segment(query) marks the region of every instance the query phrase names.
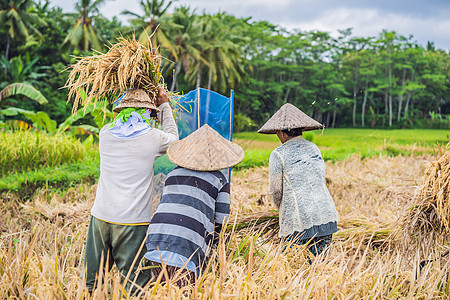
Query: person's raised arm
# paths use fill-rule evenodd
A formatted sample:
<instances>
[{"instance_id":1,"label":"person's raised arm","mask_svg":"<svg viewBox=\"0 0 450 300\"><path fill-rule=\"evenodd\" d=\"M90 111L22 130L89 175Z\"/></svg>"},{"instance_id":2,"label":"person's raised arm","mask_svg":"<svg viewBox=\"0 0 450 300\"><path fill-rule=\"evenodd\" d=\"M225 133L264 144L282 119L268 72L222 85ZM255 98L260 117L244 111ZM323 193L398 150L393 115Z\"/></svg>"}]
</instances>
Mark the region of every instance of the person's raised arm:
<instances>
[{"instance_id":1,"label":"person's raised arm","mask_svg":"<svg viewBox=\"0 0 450 300\"><path fill-rule=\"evenodd\" d=\"M163 132L161 138L160 151L160 155L166 154L165 153L170 144L179 139L178 133L178 129L173 116L172 110L169 104L169 101L167 93L163 87L159 87L157 102L158 107L161 111L157 114L161 124L161 128Z\"/></svg>"},{"instance_id":2,"label":"person's raised arm","mask_svg":"<svg viewBox=\"0 0 450 300\"><path fill-rule=\"evenodd\" d=\"M279 155L276 150L271 153L269 160L269 190L271 198L279 210L281 204L283 192L283 170L282 163L281 159Z\"/></svg>"}]
</instances>

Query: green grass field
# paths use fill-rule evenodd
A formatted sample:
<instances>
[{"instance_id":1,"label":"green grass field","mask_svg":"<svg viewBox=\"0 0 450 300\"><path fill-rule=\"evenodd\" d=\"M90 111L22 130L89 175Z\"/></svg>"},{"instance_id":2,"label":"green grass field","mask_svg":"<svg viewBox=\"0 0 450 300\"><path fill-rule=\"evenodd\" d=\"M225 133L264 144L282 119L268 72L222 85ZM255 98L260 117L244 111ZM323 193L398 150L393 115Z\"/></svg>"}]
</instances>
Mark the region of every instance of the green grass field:
<instances>
[{"instance_id":1,"label":"green grass field","mask_svg":"<svg viewBox=\"0 0 450 300\"><path fill-rule=\"evenodd\" d=\"M394 130L372 129L325 129L323 132L318 130L314 131L305 132L304 135L313 135L313 140L316 145L324 147L349 146L354 146L363 147L368 145L391 144L424 146L435 145L437 140L442 144L450 142L450 130L420 129L400 129ZM233 134L235 139L254 141L259 141L273 143L279 143L278 137L274 134L259 134L256 132L245 132Z\"/></svg>"},{"instance_id":2,"label":"green grass field","mask_svg":"<svg viewBox=\"0 0 450 300\"><path fill-rule=\"evenodd\" d=\"M304 133L304 137L317 145L320 149L325 160L330 160L334 161L347 159L353 155L358 155L362 158L371 157L379 155L397 156L398 155L414 155L431 154L438 149L437 142L443 147L450 142L450 130L416 129L389 130L371 129L327 129L323 131L312 131ZM235 133L234 138L246 151L246 157L237 168L247 168L251 166L258 166L267 165L270 152L280 144L276 135L259 134L254 132Z\"/></svg>"},{"instance_id":3,"label":"green grass field","mask_svg":"<svg viewBox=\"0 0 450 300\"><path fill-rule=\"evenodd\" d=\"M71 139L64 140L66 146L62 152L67 152L67 158L62 158L52 163L43 158L50 157L54 159L54 155L47 155L62 138L58 136L49 137L34 133L26 133L26 136L39 136L35 143L26 142L27 147L23 151L5 152L0 160L0 170L8 170L0 179L0 192L7 191L15 191L25 195L31 194L35 189L45 186L60 187L64 188L83 181L95 181L99 174L99 166L98 151L95 145L91 147L83 147L79 141ZM303 137L313 142L319 147L325 160L337 161L347 159L354 155L359 155L362 159L382 155L388 156L433 154L438 149L436 141L445 146L450 140L450 130L383 130L361 129L325 129L327 130L305 132ZM234 141L241 145L246 151L244 160L235 169L243 169L268 165L269 157L273 149L281 145L276 135L267 135L254 132L247 132L234 134ZM24 133L18 132L8 134L2 133L4 148L19 149L16 145ZM174 166L163 156L155 166L156 173L161 172L167 173ZM41 161L36 161L30 157L40 157ZM61 150L61 146L55 148ZM30 166L30 161L34 163Z\"/></svg>"}]
</instances>

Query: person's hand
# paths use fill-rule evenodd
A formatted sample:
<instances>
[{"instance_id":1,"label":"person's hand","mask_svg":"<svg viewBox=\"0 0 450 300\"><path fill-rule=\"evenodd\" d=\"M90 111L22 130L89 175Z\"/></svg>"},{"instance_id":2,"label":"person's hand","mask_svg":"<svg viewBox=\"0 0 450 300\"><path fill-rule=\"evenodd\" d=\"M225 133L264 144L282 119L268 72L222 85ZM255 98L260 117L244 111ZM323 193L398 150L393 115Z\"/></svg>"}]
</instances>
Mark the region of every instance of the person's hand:
<instances>
[{"instance_id":1,"label":"person's hand","mask_svg":"<svg viewBox=\"0 0 450 300\"><path fill-rule=\"evenodd\" d=\"M158 107L159 106L164 103L169 102L169 99L166 90L161 86L159 86L158 89L158 94L156 103Z\"/></svg>"}]
</instances>

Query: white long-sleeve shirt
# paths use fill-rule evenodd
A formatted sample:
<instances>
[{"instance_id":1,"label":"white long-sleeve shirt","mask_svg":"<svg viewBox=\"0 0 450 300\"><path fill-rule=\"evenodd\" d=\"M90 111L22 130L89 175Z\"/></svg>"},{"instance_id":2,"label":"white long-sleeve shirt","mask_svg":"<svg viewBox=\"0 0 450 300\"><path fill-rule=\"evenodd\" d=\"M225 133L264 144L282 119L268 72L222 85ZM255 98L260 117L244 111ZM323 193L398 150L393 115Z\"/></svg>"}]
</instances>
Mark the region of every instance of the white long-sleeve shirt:
<instances>
[{"instance_id":1,"label":"white long-sleeve shirt","mask_svg":"<svg viewBox=\"0 0 450 300\"><path fill-rule=\"evenodd\" d=\"M279 210L279 217L280 229L279 236L283 237L295 232L304 234L304 237L308 239L315 236L327 235L336 231L336 223L339 219L333 200L327 188L325 180L325 165L321 155L320 151L316 145L304 139L301 136L290 139L282 145L278 147L271 153L269 161L269 184L271 197Z\"/></svg>"},{"instance_id":2,"label":"white long-sleeve shirt","mask_svg":"<svg viewBox=\"0 0 450 300\"><path fill-rule=\"evenodd\" d=\"M100 165L100 174L95 201L90 213L96 218L110 223L131 224L149 223L152 215L152 188L153 184L154 162L157 157L164 155L170 144L178 140L178 133L176 124L169 103L164 103L159 106L160 111L159 118L161 122L162 130L152 128L146 133L131 138L118 138L111 134L106 124L101 130L99 137Z\"/></svg>"}]
</instances>

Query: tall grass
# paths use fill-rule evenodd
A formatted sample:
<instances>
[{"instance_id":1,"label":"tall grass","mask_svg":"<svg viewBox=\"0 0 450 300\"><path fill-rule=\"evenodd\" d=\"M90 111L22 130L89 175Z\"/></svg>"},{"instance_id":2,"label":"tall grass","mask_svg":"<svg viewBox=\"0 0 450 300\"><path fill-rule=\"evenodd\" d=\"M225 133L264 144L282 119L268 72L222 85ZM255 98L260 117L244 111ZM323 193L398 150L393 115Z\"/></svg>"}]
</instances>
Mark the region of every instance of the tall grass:
<instances>
[{"instance_id":1,"label":"tall grass","mask_svg":"<svg viewBox=\"0 0 450 300\"><path fill-rule=\"evenodd\" d=\"M283 247L276 237L262 244L261 233L254 228L239 230L234 221L240 216L275 209L268 196L268 176L266 167L238 171L233 174L231 218L229 225L231 230L224 232L218 247L214 251L208 265L194 285L179 289L171 282L162 285L156 279L139 292L144 299L315 299L335 298L340 299L425 299L448 298L450 294L450 283L449 278L450 258L441 252L448 244L433 249L423 245L413 253L405 252L401 245L400 236L389 236L394 222L411 197L420 181L429 157L405 157L400 156L365 159L354 158L334 163L327 162L327 182L341 218L329 255L313 260L312 266L308 262L308 254L303 247L293 247L290 252L281 252ZM120 277L115 268L111 272L102 275L106 281L92 295L88 294L80 277L90 209L95 197L95 186L81 185L59 193L50 193L46 189L40 190L27 204L20 204L20 199L11 194L3 194L0 209L0 268L0 298L114 299L129 298L129 292L120 283ZM422 260L430 261L421 267Z\"/></svg>"},{"instance_id":2,"label":"tall grass","mask_svg":"<svg viewBox=\"0 0 450 300\"><path fill-rule=\"evenodd\" d=\"M87 156L95 156L95 151L82 145L80 141L68 135L59 135L51 136L44 133L32 131L16 131L12 132L0 132L0 171L2 176L33 170L45 167L54 167L63 164L68 164L81 161Z\"/></svg>"}]
</instances>

